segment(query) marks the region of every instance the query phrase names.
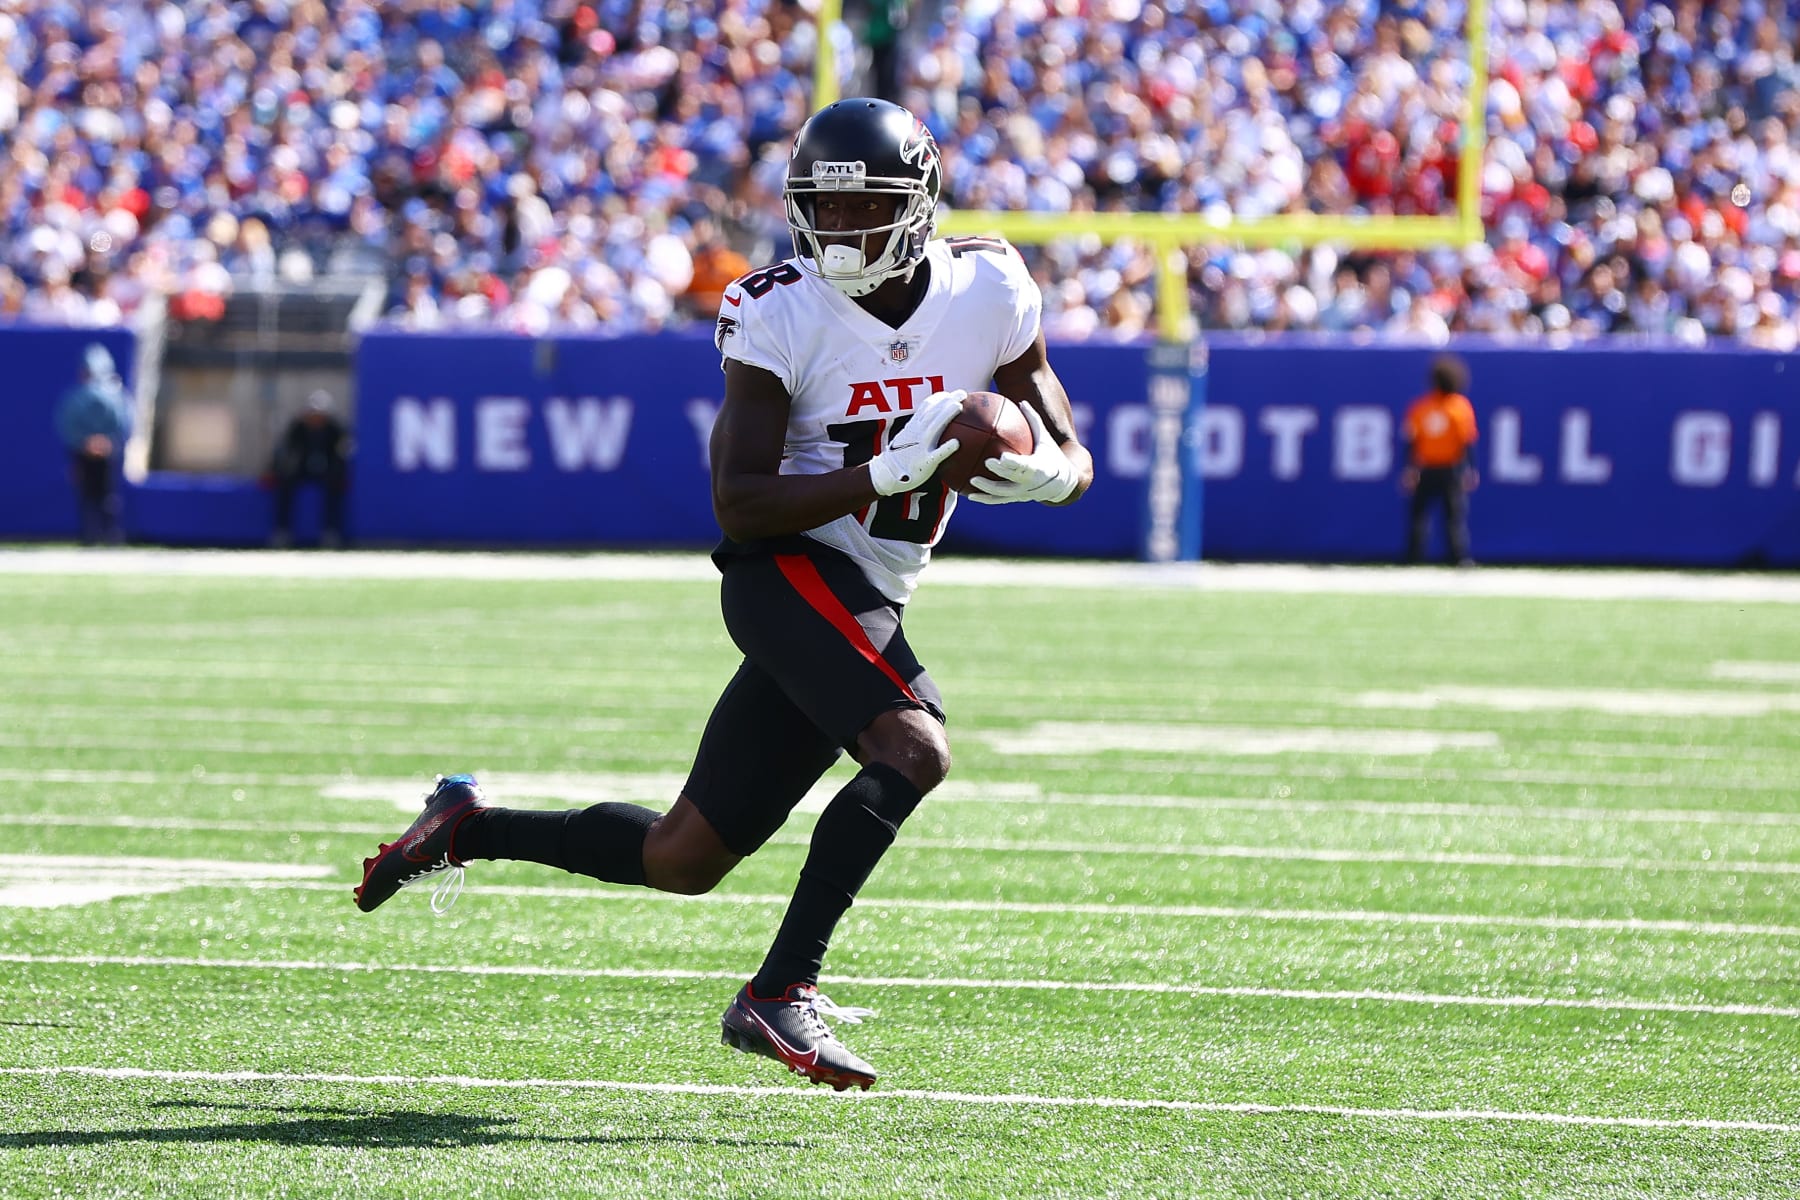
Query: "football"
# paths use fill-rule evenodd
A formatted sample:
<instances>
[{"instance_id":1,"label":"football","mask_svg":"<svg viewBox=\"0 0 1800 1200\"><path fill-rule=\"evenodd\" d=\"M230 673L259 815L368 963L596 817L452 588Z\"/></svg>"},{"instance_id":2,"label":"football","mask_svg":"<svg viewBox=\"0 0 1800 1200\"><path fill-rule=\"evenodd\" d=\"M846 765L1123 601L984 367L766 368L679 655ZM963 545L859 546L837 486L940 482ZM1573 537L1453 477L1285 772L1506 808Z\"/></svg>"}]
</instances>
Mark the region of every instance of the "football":
<instances>
[{"instance_id":1,"label":"football","mask_svg":"<svg viewBox=\"0 0 1800 1200\"><path fill-rule=\"evenodd\" d=\"M986 460L1007 451L1023 454L1032 451L1034 440L1030 426L1020 406L1004 395L989 391L971 391L963 401L960 414L946 426L939 443L953 439L961 443L956 452L940 466L935 478L961 493L972 492L971 481L974 477L996 478L984 468Z\"/></svg>"}]
</instances>

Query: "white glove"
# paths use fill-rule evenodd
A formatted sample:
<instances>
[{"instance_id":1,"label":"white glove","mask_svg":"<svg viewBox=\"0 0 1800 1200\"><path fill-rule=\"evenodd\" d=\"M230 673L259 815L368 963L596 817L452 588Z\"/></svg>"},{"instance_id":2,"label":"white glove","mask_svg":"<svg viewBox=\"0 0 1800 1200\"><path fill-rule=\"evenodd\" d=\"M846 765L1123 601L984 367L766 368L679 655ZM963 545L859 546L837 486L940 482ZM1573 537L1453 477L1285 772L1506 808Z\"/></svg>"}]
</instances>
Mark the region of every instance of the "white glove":
<instances>
[{"instance_id":1,"label":"white glove","mask_svg":"<svg viewBox=\"0 0 1800 1200\"><path fill-rule=\"evenodd\" d=\"M945 428L959 413L967 391L959 390L932 393L918 406L905 426L884 451L869 461L870 480L879 495L886 496L913 490L923 485L961 445L956 438L937 444Z\"/></svg>"},{"instance_id":2,"label":"white glove","mask_svg":"<svg viewBox=\"0 0 1800 1200\"><path fill-rule=\"evenodd\" d=\"M985 468L1000 479L992 480L977 476L972 479L969 499L982 504L1001 504L1031 501L1055 503L1067 498L1079 483L1076 466L1048 435L1041 418L1032 405L1021 405L1034 436L1034 446L1029 454L1021 455L1010 451L985 461Z\"/></svg>"}]
</instances>

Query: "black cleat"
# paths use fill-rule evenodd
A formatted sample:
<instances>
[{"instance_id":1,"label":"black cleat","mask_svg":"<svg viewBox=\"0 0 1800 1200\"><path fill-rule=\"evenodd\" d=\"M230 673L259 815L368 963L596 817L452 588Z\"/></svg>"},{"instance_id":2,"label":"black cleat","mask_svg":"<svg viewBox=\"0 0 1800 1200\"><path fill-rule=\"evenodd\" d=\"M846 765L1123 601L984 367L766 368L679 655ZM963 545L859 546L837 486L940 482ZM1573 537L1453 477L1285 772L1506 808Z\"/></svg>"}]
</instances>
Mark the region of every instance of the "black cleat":
<instances>
[{"instance_id":1,"label":"black cleat","mask_svg":"<svg viewBox=\"0 0 1800 1200\"><path fill-rule=\"evenodd\" d=\"M423 814L393 843L380 845L376 856L364 860L364 880L353 892L358 908L369 913L393 896L399 889L441 871L452 871L432 899L433 912L446 911L460 891L463 864L451 855L453 834L461 819L488 803L472 775L453 775L440 778L434 790L425 798Z\"/></svg>"},{"instance_id":2,"label":"black cleat","mask_svg":"<svg viewBox=\"0 0 1800 1200\"><path fill-rule=\"evenodd\" d=\"M838 1006L811 984L792 984L780 999L757 998L746 983L722 1017L722 1042L737 1049L770 1057L811 1082L827 1083L840 1092L854 1085L866 1091L876 1079L876 1070L840 1043L822 1018L826 1015L856 1025L863 1017L876 1015L869 1009Z\"/></svg>"}]
</instances>

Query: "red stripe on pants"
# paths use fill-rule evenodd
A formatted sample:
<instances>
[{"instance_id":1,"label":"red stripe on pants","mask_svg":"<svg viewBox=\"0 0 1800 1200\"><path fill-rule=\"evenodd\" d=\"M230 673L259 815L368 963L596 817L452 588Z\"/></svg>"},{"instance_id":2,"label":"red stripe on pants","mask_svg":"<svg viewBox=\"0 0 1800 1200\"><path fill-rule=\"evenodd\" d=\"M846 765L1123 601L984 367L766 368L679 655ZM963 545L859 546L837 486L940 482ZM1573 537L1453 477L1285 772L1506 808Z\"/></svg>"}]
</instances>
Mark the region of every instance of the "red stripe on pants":
<instances>
[{"instance_id":1,"label":"red stripe on pants","mask_svg":"<svg viewBox=\"0 0 1800 1200\"><path fill-rule=\"evenodd\" d=\"M910 701L921 703L910 687L874 646L860 624L835 595L819 573L815 564L807 556L794 554L773 556L781 572L813 609L828 620L862 656L891 680Z\"/></svg>"}]
</instances>

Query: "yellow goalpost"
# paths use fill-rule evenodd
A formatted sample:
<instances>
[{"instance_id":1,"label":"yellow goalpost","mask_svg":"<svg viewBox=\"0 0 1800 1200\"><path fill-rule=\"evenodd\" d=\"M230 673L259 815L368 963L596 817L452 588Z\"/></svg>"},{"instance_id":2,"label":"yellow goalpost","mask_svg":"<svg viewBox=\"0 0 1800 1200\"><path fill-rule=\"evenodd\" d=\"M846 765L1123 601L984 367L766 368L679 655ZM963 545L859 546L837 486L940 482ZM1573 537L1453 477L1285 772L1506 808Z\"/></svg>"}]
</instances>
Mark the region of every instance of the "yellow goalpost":
<instances>
[{"instance_id":1,"label":"yellow goalpost","mask_svg":"<svg viewBox=\"0 0 1800 1200\"><path fill-rule=\"evenodd\" d=\"M1182 247L1217 242L1256 246L1339 244L1358 249L1418 249L1482 241L1480 177L1485 141L1485 110L1488 72L1487 1L1469 0L1465 32L1469 55L1470 79L1462 123L1456 213L1448 216L1341 216L1286 214L1263 218L1215 220L1198 214L1132 213L1054 213L950 210L939 221L939 230L946 233L999 235L1017 244L1038 244L1066 238L1096 235L1107 241L1130 239L1157 249L1157 307L1159 335L1170 341L1192 337L1185 262L1172 262ZM840 20L841 0L821 0L818 16L819 49L815 64L815 109L838 96L836 56L828 33Z\"/></svg>"},{"instance_id":2,"label":"yellow goalpost","mask_svg":"<svg viewBox=\"0 0 1800 1200\"><path fill-rule=\"evenodd\" d=\"M1058 213L951 210L939 218L938 229L945 234L995 234L1021 245L1096 235L1105 241L1130 240L1149 245L1155 253L1157 342L1150 350L1151 460L1143 557L1156 560L1199 557L1199 482L1183 464L1182 446L1194 436L1195 420L1204 395L1205 356L1203 334L1192 317L1184 247L1224 242L1257 247L1333 244L1355 249L1414 249L1471 244L1483 240L1480 204L1488 72L1488 0L1469 0L1465 25L1470 77L1460 132L1456 212L1448 216L1282 214L1258 219L1152 212ZM841 0L818 0L814 108L838 97L838 68L830 34L841 22Z\"/></svg>"}]
</instances>

